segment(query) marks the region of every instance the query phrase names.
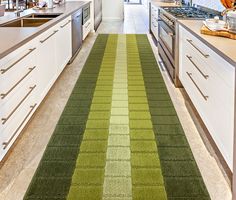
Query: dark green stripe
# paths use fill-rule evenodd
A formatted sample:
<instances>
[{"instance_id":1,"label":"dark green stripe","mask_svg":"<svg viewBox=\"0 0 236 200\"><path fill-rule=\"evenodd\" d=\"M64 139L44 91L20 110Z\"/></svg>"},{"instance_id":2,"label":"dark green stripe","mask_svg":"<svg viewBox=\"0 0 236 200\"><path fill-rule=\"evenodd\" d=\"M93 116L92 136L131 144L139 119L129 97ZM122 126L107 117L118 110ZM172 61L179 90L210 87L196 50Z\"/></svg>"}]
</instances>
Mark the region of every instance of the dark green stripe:
<instances>
[{"instance_id":1,"label":"dark green stripe","mask_svg":"<svg viewBox=\"0 0 236 200\"><path fill-rule=\"evenodd\" d=\"M71 180L74 170L76 161L79 151L80 145L83 135L88 117L89 109L92 102L92 99L98 75L102 61L108 37L108 35L99 35L90 53L78 80L77 81L75 86L64 110L53 134L49 142L35 174L24 198L26 200L40 199L44 200L49 199L66 199L71 184Z\"/></svg>"},{"instance_id":2,"label":"dark green stripe","mask_svg":"<svg viewBox=\"0 0 236 200\"><path fill-rule=\"evenodd\" d=\"M144 79L151 116L157 143L160 160L168 199L175 200L179 199L184 200L206 200L210 198L198 168L196 164L190 148L172 103L163 79L152 50L146 35L136 35Z\"/></svg>"}]
</instances>

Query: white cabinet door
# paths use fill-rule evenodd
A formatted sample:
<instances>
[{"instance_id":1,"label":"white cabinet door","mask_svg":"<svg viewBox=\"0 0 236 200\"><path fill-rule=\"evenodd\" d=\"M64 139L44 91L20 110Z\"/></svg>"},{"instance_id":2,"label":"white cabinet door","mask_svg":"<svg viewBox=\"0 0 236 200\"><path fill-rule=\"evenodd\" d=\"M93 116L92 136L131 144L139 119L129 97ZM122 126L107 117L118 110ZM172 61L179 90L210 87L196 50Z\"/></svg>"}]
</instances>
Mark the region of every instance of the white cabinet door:
<instances>
[{"instance_id":1,"label":"white cabinet door","mask_svg":"<svg viewBox=\"0 0 236 200\"><path fill-rule=\"evenodd\" d=\"M58 34L58 30L54 27L44 33L40 36L39 37L39 45L38 50L39 48L37 59L38 67L39 67L40 87L41 98L45 98L44 97L54 82L58 74L58 71L56 66L55 51L56 38L56 34Z\"/></svg>"},{"instance_id":2,"label":"white cabinet door","mask_svg":"<svg viewBox=\"0 0 236 200\"><path fill-rule=\"evenodd\" d=\"M71 26L71 16L61 22L58 26L58 32L56 35L56 46L55 50L56 56L56 66L58 70L58 74L60 74L69 61L72 55L72 43Z\"/></svg>"}]
</instances>

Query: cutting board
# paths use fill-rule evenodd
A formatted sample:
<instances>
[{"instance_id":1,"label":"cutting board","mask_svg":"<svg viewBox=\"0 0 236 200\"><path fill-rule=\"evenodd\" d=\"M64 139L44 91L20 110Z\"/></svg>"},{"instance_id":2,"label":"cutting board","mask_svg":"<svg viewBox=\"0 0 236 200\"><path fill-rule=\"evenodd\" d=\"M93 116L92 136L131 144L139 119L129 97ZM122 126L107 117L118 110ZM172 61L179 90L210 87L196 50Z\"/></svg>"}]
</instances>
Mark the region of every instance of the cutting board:
<instances>
[{"instance_id":1,"label":"cutting board","mask_svg":"<svg viewBox=\"0 0 236 200\"><path fill-rule=\"evenodd\" d=\"M214 36L225 37L236 40L236 34L228 32L229 31L212 31L208 29L204 24L201 29L201 33L203 34L210 35Z\"/></svg>"}]
</instances>

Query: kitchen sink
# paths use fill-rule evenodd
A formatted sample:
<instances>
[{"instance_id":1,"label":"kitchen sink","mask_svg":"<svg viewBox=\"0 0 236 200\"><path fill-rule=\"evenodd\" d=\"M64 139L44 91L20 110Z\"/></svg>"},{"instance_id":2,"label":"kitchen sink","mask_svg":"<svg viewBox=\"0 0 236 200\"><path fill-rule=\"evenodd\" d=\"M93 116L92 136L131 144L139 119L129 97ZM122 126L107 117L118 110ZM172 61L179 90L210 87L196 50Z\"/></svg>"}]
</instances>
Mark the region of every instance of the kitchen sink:
<instances>
[{"instance_id":1,"label":"kitchen sink","mask_svg":"<svg viewBox=\"0 0 236 200\"><path fill-rule=\"evenodd\" d=\"M0 25L2 27L36 27L40 26L49 21L53 19L54 18L58 17L61 14L45 14L33 13L33 14L23 17L13 21L8 22L4 24Z\"/></svg>"},{"instance_id":2,"label":"kitchen sink","mask_svg":"<svg viewBox=\"0 0 236 200\"><path fill-rule=\"evenodd\" d=\"M34 13L32 14L31 14L27 16L23 17L26 18L51 18L49 19L55 18L61 15L63 13L49 13L51 14L47 13L49 14L45 13L47 14L43 13Z\"/></svg>"}]
</instances>

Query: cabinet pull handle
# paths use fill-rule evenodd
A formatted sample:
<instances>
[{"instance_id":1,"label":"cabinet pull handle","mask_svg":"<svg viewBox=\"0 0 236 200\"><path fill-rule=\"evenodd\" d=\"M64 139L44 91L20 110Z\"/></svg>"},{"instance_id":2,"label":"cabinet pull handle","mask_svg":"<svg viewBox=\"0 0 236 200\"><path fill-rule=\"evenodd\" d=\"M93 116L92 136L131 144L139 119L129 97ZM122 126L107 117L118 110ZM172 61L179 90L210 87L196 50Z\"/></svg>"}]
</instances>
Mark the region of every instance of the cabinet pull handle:
<instances>
[{"instance_id":1,"label":"cabinet pull handle","mask_svg":"<svg viewBox=\"0 0 236 200\"><path fill-rule=\"evenodd\" d=\"M63 25L60 26L60 28L64 28L65 26L71 22L71 20L68 21L68 22Z\"/></svg>"},{"instance_id":2,"label":"cabinet pull handle","mask_svg":"<svg viewBox=\"0 0 236 200\"><path fill-rule=\"evenodd\" d=\"M41 42L42 43L43 43L49 39L51 37L59 31L57 30L54 31L54 32L44 39L39 41Z\"/></svg>"},{"instance_id":3,"label":"cabinet pull handle","mask_svg":"<svg viewBox=\"0 0 236 200\"><path fill-rule=\"evenodd\" d=\"M27 53L25 54L20 58L8 67L4 69L1 69L0 72L1 70L1 74L3 74L13 67L15 65L21 61L23 59L30 54L35 50L37 49L35 48L31 48L33 49L29 49Z\"/></svg>"},{"instance_id":4,"label":"cabinet pull handle","mask_svg":"<svg viewBox=\"0 0 236 200\"><path fill-rule=\"evenodd\" d=\"M204 74L194 62L195 61L193 61L191 56L186 55L186 56L189 60L200 73L205 79L208 79L209 77L209 75Z\"/></svg>"},{"instance_id":5,"label":"cabinet pull handle","mask_svg":"<svg viewBox=\"0 0 236 200\"><path fill-rule=\"evenodd\" d=\"M198 51L198 52L206 58L210 57L209 56L209 54L206 54L201 51L198 47L194 45L193 41L189 39L186 40Z\"/></svg>"},{"instance_id":6,"label":"cabinet pull handle","mask_svg":"<svg viewBox=\"0 0 236 200\"><path fill-rule=\"evenodd\" d=\"M18 81L17 82L16 84L15 84L5 93L0 94L1 98L2 99L3 99L13 91L26 77L37 67L35 66L31 68L27 68L30 70Z\"/></svg>"},{"instance_id":7,"label":"cabinet pull handle","mask_svg":"<svg viewBox=\"0 0 236 200\"><path fill-rule=\"evenodd\" d=\"M2 125L4 125L10 118L20 106L30 94L36 87L36 85L32 86L34 87L29 87L30 90L29 91L24 97L17 105L6 118L2 118L1 121L2 119Z\"/></svg>"},{"instance_id":8,"label":"cabinet pull handle","mask_svg":"<svg viewBox=\"0 0 236 200\"><path fill-rule=\"evenodd\" d=\"M3 142L2 145L3 145L3 149L6 149L17 133L22 126L29 116L33 111L37 104L36 102L34 105L30 106L30 110L23 120L19 126L15 131L8 141L7 142Z\"/></svg>"},{"instance_id":9,"label":"cabinet pull handle","mask_svg":"<svg viewBox=\"0 0 236 200\"><path fill-rule=\"evenodd\" d=\"M192 73L186 72L189 77L199 92L206 102L208 100L209 96L204 95L202 91L201 90L192 77Z\"/></svg>"}]
</instances>

